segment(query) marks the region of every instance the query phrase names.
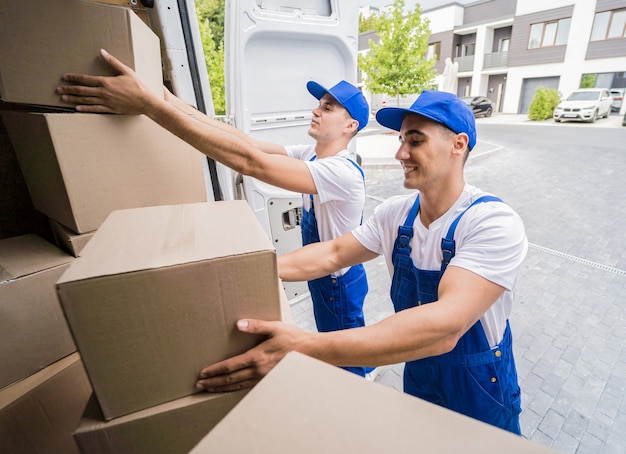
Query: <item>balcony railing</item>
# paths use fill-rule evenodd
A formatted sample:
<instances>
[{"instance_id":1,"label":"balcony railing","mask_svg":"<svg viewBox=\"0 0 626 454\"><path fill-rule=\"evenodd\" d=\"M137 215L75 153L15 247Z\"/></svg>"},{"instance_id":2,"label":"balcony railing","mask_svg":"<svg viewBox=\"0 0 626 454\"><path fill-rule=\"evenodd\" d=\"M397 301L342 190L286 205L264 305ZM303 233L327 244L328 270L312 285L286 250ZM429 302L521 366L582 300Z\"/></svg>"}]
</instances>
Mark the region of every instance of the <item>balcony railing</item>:
<instances>
[{"instance_id":1,"label":"balcony railing","mask_svg":"<svg viewBox=\"0 0 626 454\"><path fill-rule=\"evenodd\" d=\"M457 57L453 60L458 63L459 66L458 71L460 72L473 71L474 60L474 56L472 55L473 56Z\"/></svg>"},{"instance_id":2,"label":"balcony railing","mask_svg":"<svg viewBox=\"0 0 626 454\"><path fill-rule=\"evenodd\" d=\"M484 62L483 69L497 68L502 67L508 67L508 52L496 52L494 53L489 53L484 55Z\"/></svg>"}]
</instances>

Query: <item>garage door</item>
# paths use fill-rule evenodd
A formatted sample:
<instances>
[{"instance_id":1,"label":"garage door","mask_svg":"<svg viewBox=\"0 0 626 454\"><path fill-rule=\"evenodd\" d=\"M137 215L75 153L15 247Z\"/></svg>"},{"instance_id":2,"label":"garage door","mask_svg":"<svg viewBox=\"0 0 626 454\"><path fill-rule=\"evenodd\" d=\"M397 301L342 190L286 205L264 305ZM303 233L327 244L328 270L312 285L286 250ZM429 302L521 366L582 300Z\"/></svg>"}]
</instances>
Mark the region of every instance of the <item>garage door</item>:
<instances>
[{"instance_id":1,"label":"garage door","mask_svg":"<svg viewBox=\"0 0 626 454\"><path fill-rule=\"evenodd\" d=\"M554 77L534 78L528 78L523 80L522 91L521 95L519 113L523 114L527 113L537 88L541 87L549 89L558 89L559 79L559 75Z\"/></svg>"}]
</instances>

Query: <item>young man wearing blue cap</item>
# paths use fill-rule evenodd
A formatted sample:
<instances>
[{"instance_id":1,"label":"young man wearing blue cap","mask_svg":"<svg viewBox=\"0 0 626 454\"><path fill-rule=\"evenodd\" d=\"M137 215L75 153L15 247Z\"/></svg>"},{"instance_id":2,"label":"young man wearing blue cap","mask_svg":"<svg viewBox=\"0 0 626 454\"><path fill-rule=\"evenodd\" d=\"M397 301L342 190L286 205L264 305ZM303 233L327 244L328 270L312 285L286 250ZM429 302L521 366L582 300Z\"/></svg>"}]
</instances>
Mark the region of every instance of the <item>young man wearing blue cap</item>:
<instances>
[{"instance_id":1,"label":"young man wearing blue cap","mask_svg":"<svg viewBox=\"0 0 626 454\"><path fill-rule=\"evenodd\" d=\"M315 81L307 82L307 89L320 103L314 110L308 134L315 140L315 145L285 146L252 139L239 130L206 116L165 90L165 100L158 98L145 89L133 71L103 50L100 55L121 74L115 77L100 77L71 74L64 76L64 80L75 84L58 87L58 91L66 102L75 103L80 112L109 112L125 114L144 114L212 158L241 173L282 188L304 194L303 198L302 237L304 245L333 239L356 228L361 223L365 198L364 175L358 164L351 159L348 147L350 140L368 124L369 106L360 90L344 80L327 89ZM331 331L364 325L363 303L368 290L366 274L362 264L351 264L308 282L312 298L316 322L319 332ZM348 367L352 372L363 376L370 370L362 367Z\"/></svg>"},{"instance_id":2,"label":"young man wearing blue cap","mask_svg":"<svg viewBox=\"0 0 626 454\"><path fill-rule=\"evenodd\" d=\"M471 110L452 93L424 91L410 108L383 108L377 114L377 122L399 132L400 145L396 153L404 172L404 187L417 190L411 194L392 197L381 204L371 218L353 231L334 240L305 247L279 258L279 274L287 281L325 275L337 268L384 256L392 279L391 296L396 313L374 325L331 333L306 333L286 323L242 320L237 323L241 331L269 335L268 340L244 354L210 366L201 371L198 388L213 391L231 390L253 385L289 351L295 350L336 365L362 364L377 366L405 361L404 386L406 392L519 435L520 395L508 319L511 309L516 276L528 249L523 222L515 212L499 199L465 183L463 169L469 152L476 144L475 122Z\"/></svg>"}]
</instances>

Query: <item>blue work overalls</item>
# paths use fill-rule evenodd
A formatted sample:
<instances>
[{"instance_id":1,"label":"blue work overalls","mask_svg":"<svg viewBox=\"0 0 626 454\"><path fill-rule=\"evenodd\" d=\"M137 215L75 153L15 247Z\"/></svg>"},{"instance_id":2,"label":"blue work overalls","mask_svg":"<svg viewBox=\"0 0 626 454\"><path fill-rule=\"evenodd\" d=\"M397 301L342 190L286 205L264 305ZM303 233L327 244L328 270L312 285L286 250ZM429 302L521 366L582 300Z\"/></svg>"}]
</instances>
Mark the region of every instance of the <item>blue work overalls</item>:
<instances>
[{"instance_id":1,"label":"blue work overalls","mask_svg":"<svg viewBox=\"0 0 626 454\"><path fill-rule=\"evenodd\" d=\"M341 276L327 276L307 282L311 295L316 325L319 332L326 332L364 326L363 303L368 290L367 278L363 265L359 264L351 267L347 273ZM310 194L310 208L308 212L304 207L301 221L302 239L303 246L320 241L319 233L314 209L313 196ZM357 367L345 367L345 369L362 376L372 370L371 368ZM353 161L348 159L359 171L364 178L363 170Z\"/></svg>"},{"instance_id":2,"label":"blue work overalls","mask_svg":"<svg viewBox=\"0 0 626 454\"><path fill-rule=\"evenodd\" d=\"M404 392L517 434L521 434L519 422L520 407L520 392L512 348L512 338L508 320L503 339L495 348L490 347L481 323L477 321L461 338L453 350L447 354L406 362L404 373ZM403 226L399 227L392 256L394 271L391 290L391 297L396 312L438 300L438 285L447 265L455 254L454 232L460 219L467 210L478 203L501 200L492 196L484 196L476 200L454 220L442 242L443 259L440 270L421 270L414 266L410 256L411 248L409 244L413 234L413 225L419 210L419 194Z\"/></svg>"}]
</instances>

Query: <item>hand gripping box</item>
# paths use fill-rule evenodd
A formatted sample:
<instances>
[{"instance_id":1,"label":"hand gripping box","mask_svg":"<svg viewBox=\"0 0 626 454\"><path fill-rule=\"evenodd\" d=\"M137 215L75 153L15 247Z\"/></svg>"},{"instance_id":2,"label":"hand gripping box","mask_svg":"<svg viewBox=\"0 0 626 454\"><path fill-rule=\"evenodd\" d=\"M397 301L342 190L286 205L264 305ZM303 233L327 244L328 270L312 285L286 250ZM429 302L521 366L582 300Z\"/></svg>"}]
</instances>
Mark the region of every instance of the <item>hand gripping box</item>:
<instances>
[{"instance_id":1,"label":"hand gripping box","mask_svg":"<svg viewBox=\"0 0 626 454\"><path fill-rule=\"evenodd\" d=\"M207 200L204 176L204 155L145 116L134 116L72 113L32 113L3 111L3 118L34 206L39 211L78 234L94 232L111 211L148 206L203 202Z\"/></svg>"},{"instance_id":2,"label":"hand gripping box","mask_svg":"<svg viewBox=\"0 0 626 454\"><path fill-rule=\"evenodd\" d=\"M99 50L103 48L136 71L149 90L162 97L163 91L160 44L157 36L131 9L79 0L21 0L16 2L0 1L0 98L9 102L46 106L73 107L63 102L55 91L57 86L63 83L61 78L64 73L74 73L109 76L117 74L99 55Z\"/></svg>"},{"instance_id":3,"label":"hand gripping box","mask_svg":"<svg viewBox=\"0 0 626 454\"><path fill-rule=\"evenodd\" d=\"M377 383L367 381L351 373L296 352L291 352L239 402L189 454L234 454L245 453L266 454L342 454L346 453L377 454L385 452L394 453L482 454L487 453L526 454L558 454L552 450L500 429Z\"/></svg>"},{"instance_id":4,"label":"hand gripping box","mask_svg":"<svg viewBox=\"0 0 626 454\"><path fill-rule=\"evenodd\" d=\"M29 234L0 240L0 389L31 375L51 364L75 352L76 348L55 291L55 283L74 259L37 235Z\"/></svg>"},{"instance_id":5,"label":"hand gripping box","mask_svg":"<svg viewBox=\"0 0 626 454\"><path fill-rule=\"evenodd\" d=\"M203 392L184 397L106 421L93 395L74 433L74 437L82 453L149 454L186 454L247 394L247 390L224 393L209 393ZM284 321L291 321L287 298L284 290L279 286Z\"/></svg>"},{"instance_id":6,"label":"hand gripping box","mask_svg":"<svg viewBox=\"0 0 626 454\"><path fill-rule=\"evenodd\" d=\"M104 416L108 420L195 393L195 385L200 370L207 365L245 351L260 341L260 337L239 332L234 325L239 318L281 320L281 311L275 249L246 202L242 201L218 202L162 206L115 211L107 219L56 284L62 306Z\"/></svg>"}]
</instances>

